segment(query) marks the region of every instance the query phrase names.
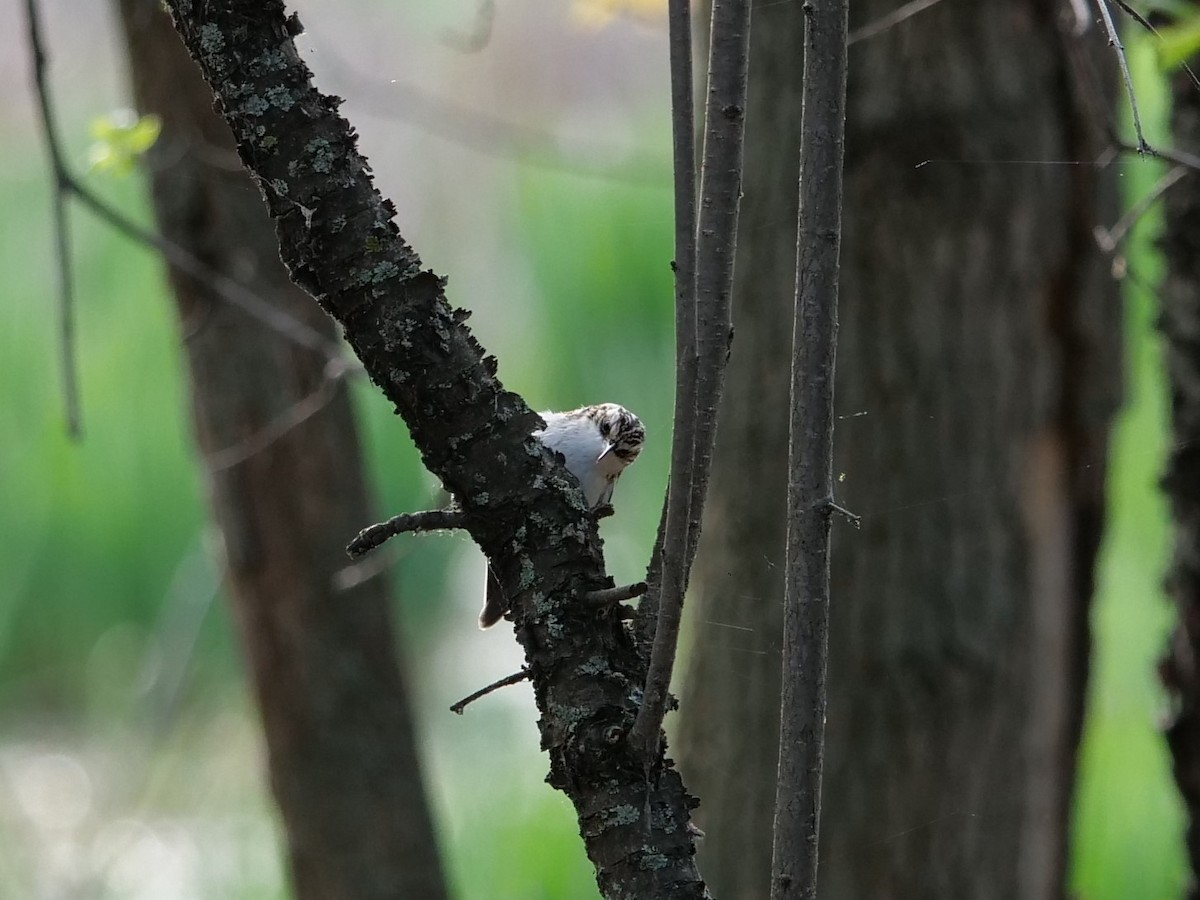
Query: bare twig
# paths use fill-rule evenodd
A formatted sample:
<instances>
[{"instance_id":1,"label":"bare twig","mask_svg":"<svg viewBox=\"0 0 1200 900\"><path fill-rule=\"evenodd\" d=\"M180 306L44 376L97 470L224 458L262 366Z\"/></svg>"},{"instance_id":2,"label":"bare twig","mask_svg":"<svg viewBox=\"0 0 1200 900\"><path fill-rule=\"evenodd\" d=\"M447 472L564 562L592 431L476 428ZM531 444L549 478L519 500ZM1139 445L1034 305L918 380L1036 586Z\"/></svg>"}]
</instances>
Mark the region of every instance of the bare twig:
<instances>
[{"instance_id":1,"label":"bare twig","mask_svg":"<svg viewBox=\"0 0 1200 900\"><path fill-rule=\"evenodd\" d=\"M450 710L459 715L463 715L466 706L475 701L506 686L512 685L531 678L531 671L527 668L523 668L519 671L494 682L458 701L450 706Z\"/></svg>"},{"instance_id":2,"label":"bare twig","mask_svg":"<svg viewBox=\"0 0 1200 900\"><path fill-rule=\"evenodd\" d=\"M660 597L681 595L679 572L685 557L689 525L696 424L696 382L697 360L696 331L696 162L694 80L690 0L669 0L669 16L675 223L675 258L672 264L675 282L676 373L670 474L657 536L648 571L649 593L638 609L638 640L643 653L649 657L658 622Z\"/></svg>"},{"instance_id":3,"label":"bare twig","mask_svg":"<svg viewBox=\"0 0 1200 900\"><path fill-rule=\"evenodd\" d=\"M1114 0L1117 6L1131 18L1161 42L1165 40L1160 31L1144 16L1124 0ZM1200 78L1186 61L1181 61L1180 65L1196 88L1200 90Z\"/></svg>"},{"instance_id":4,"label":"bare twig","mask_svg":"<svg viewBox=\"0 0 1200 900\"><path fill-rule=\"evenodd\" d=\"M381 575L412 551L409 546L391 545L393 549L372 554L349 564L335 571L331 579L332 589L341 592L348 591Z\"/></svg>"},{"instance_id":5,"label":"bare twig","mask_svg":"<svg viewBox=\"0 0 1200 900\"><path fill-rule=\"evenodd\" d=\"M751 3L747 0L714 0L710 33L709 78L696 251L696 297L695 334L696 349L695 432L692 442L690 489L686 506L679 500L679 510L686 513L687 532L681 561L669 566L664 555L663 582L643 701L630 734L632 745L649 756L656 752L667 704L689 572L699 537L699 521L706 496L716 431L716 421L731 337L730 306L738 213L740 205Z\"/></svg>"},{"instance_id":6,"label":"bare twig","mask_svg":"<svg viewBox=\"0 0 1200 900\"><path fill-rule=\"evenodd\" d=\"M1106 254L1114 253L1133 227L1154 205L1163 195L1168 190L1190 171L1186 168L1178 165L1168 171L1145 196L1141 198L1124 213L1111 228L1096 226L1092 232L1099 248Z\"/></svg>"},{"instance_id":7,"label":"bare twig","mask_svg":"<svg viewBox=\"0 0 1200 900\"><path fill-rule=\"evenodd\" d=\"M583 595L582 599L584 603L599 607L609 606L644 595L648 589L647 582L638 582L633 584L591 591Z\"/></svg>"},{"instance_id":8,"label":"bare twig","mask_svg":"<svg viewBox=\"0 0 1200 900\"><path fill-rule=\"evenodd\" d=\"M847 42L849 46L875 37L900 24L910 18L938 4L942 0L912 0L890 13L864 25L850 33Z\"/></svg>"},{"instance_id":9,"label":"bare twig","mask_svg":"<svg viewBox=\"0 0 1200 900\"><path fill-rule=\"evenodd\" d=\"M374 549L394 536L404 533L418 531L433 531L455 529L464 527L465 516L461 510L453 509L443 509L397 515L381 523L372 525L362 530L347 546L346 551L351 558L358 558Z\"/></svg>"},{"instance_id":10,"label":"bare twig","mask_svg":"<svg viewBox=\"0 0 1200 900\"><path fill-rule=\"evenodd\" d=\"M664 161L636 150L625 159L622 151L615 147L605 147L602 140L590 142L596 160L623 160L615 163L590 163L564 151L555 136L543 130L518 124L491 114L457 105L448 98L433 95L411 84L396 79L381 84L377 74L364 74L351 62L338 56L336 47L322 48L323 57L340 78L353 81L355 102L366 106L373 115L409 124L432 136L491 158L511 160L521 165L587 178L619 183L663 187L666 179Z\"/></svg>"},{"instance_id":11,"label":"bare twig","mask_svg":"<svg viewBox=\"0 0 1200 900\"><path fill-rule=\"evenodd\" d=\"M802 96L803 102L789 441L784 628L779 767L775 808L771 900L799 900L816 897L826 710L826 680L830 594L830 540L832 512L851 516L833 503L832 447L834 424L833 394L836 348L847 71L847 0L827 0L807 6Z\"/></svg>"},{"instance_id":12,"label":"bare twig","mask_svg":"<svg viewBox=\"0 0 1200 900\"><path fill-rule=\"evenodd\" d=\"M1123 152L1137 153L1163 159L1196 172L1200 172L1200 156L1189 152L1171 148L1158 148L1151 145L1146 145L1140 148L1125 141L1115 140L1114 145Z\"/></svg>"},{"instance_id":13,"label":"bare twig","mask_svg":"<svg viewBox=\"0 0 1200 900\"><path fill-rule=\"evenodd\" d=\"M269 422L244 439L233 445L222 449L208 456L207 463L210 472L224 471L245 461L263 451L326 407L336 396L338 386L346 376L347 368L338 361L330 361L317 388L304 397L289 406Z\"/></svg>"},{"instance_id":14,"label":"bare twig","mask_svg":"<svg viewBox=\"0 0 1200 900\"><path fill-rule=\"evenodd\" d=\"M833 501L827 501L830 511L840 516L856 529L861 529L861 516L852 512Z\"/></svg>"},{"instance_id":15,"label":"bare twig","mask_svg":"<svg viewBox=\"0 0 1200 900\"><path fill-rule=\"evenodd\" d=\"M1145 138L1132 77L1124 47L1120 40L1106 0L1094 0L1100 12L1110 44L1117 55L1124 83L1130 104L1137 142L1137 149L1140 154L1153 153Z\"/></svg>"},{"instance_id":16,"label":"bare twig","mask_svg":"<svg viewBox=\"0 0 1200 900\"><path fill-rule=\"evenodd\" d=\"M126 218L68 173L66 182L74 196L96 216L127 237L159 252L172 267L201 282L222 300L239 309L276 333L298 345L322 353L330 359L344 362L349 371L361 371L361 366L347 361L339 344L319 331L268 302L236 281L216 270L182 247Z\"/></svg>"},{"instance_id":17,"label":"bare twig","mask_svg":"<svg viewBox=\"0 0 1200 900\"><path fill-rule=\"evenodd\" d=\"M182 247L143 227L123 215L93 192L70 171L53 123L53 108L45 73L45 59L37 0L26 0L29 23L29 37L34 59L35 85L56 188L56 219L60 224L58 238L63 292L64 367L71 375L67 383L69 412L72 416L72 397L77 395L74 372L74 346L69 259L65 229L65 199L72 195L102 221L132 240L157 251L177 270L202 282L216 295L282 336L301 346L318 351L346 367L346 372L360 373L362 366L348 361L339 344L316 329L272 305L237 282L216 270Z\"/></svg>"},{"instance_id":18,"label":"bare twig","mask_svg":"<svg viewBox=\"0 0 1200 900\"><path fill-rule=\"evenodd\" d=\"M61 363L68 435L78 441L82 435L74 318L74 299L69 228L67 209L70 181L56 127L52 100L46 74L46 56L43 41L39 7L36 0L26 0L28 37L33 63L33 77L38 103L40 122L50 160L54 185L54 226L58 269L59 329Z\"/></svg>"}]
</instances>

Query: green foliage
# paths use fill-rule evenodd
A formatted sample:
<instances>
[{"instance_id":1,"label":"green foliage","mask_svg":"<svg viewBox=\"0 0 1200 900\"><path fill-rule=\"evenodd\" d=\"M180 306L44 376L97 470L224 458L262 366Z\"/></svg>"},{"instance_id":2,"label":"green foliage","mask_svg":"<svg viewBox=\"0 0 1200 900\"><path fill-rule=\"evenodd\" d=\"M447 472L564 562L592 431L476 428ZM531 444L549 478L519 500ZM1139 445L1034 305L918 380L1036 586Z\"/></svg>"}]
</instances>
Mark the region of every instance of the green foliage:
<instances>
[{"instance_id":1,"label":"green foliage","mask_svg":"<svg viewBox=\"0 0 1200 900\"><path fill-rule=\"evenodd\" d=\"M1072 885L1080 900L1149 900L1182 896L1188 875L1183 851L1184 817L1171 775L1169 757L1157 725L1165 701L1156 677L1156 662L1163 650L1173 615L1160 587L1170 545L1166 501L1157 486L1167 447L1167 390L1156 326L1157 300L1153 292L1163 270L1153 239L1161 227L1161 213L1143 218L1129 244L1125 299L1129 381L1127 403L1113 438L1107 534L1097 573L1097 590L1092 621L1094 639L1090 696L1075 810ZM1138 86L1141 112L1154 142L1165 129L1166 96L1154 62L1154 40L1143 37L1130 40L1130 60ZM1161 163L1135 159L1122 167L1125 198L1128 204L1147 194L1163 172Z\"/></svg>"},{"instance_id":2,"label":"green foliage","mask_svg":"<svg viewBox=\"0 0 1200 900\"><path fill-rule=\"evenodd\" d=\"M90 134L94 141L88 152L90 171L126 176L133 172L139 157L153 146L161 133L161 120L155 115L139 116L130 110L117 110L93 119L90 126Z\"/></svg>"},{"instance_id":3,"label":"green foliage","mask_svg":"<svg viewBox=\"0 0 1200 900\"><path fill-rule=\"evenodd\" d=\"M1162 40L1159 51L1161 64L1164 69L1174 69L1200 53L1200 7L1194 7L1170 26L1160 29Z\"/></svg>"}]
</instances>

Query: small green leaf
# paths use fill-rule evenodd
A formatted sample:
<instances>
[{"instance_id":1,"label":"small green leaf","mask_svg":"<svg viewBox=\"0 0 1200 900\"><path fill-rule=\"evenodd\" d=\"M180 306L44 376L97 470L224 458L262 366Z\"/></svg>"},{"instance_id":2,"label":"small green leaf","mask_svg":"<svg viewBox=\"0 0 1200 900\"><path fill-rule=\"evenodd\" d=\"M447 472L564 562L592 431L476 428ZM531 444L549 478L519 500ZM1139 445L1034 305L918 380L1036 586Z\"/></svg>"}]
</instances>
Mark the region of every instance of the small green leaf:
<instances>
[{"instance_id":1,"label":"small green leaf","mask_svg":"<svg viewBox=\"0 0 1200 900\"><path fill-rule=\"evenodd\" d=\"M1176 68L1200 52L1200 9L1193 9L1188 17L1182 18L1174 24L1160 29L1161 42L1159 46L1159 61L1162 68L1168 70Z\"/></svg>"},{"instance_id":2,"label":"small green leaf","mask_svg":"<svg viewBox=\"0 0 1200 900\"><path fill-rule=\"evenodd\" d=\"M126 175L132 172L138 157L155 144L161 132L161 120L155 115L138 116L130 110L116 110L105 116L98 117L91 122L90 131L94 141L89 150L90 171Z\"/></svg>"}]
</instances>

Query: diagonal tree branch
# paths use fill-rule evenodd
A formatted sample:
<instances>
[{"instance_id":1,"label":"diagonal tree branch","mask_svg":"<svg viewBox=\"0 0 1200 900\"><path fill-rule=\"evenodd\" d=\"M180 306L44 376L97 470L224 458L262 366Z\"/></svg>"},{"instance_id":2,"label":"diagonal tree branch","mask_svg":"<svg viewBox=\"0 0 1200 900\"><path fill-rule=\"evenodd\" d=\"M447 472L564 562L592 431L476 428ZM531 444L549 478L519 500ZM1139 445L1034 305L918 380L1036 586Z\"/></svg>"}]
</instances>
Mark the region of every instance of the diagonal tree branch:
<instances>
[{"instance_id":1,"label":"diagonal tree branch","mask_svg":"<svg viewBox=\"0 0 1200 900\"><path fill-rule=\"evenodd\" d=\"M511 603L539 709L542 744L550 756L549 782L572 799L600 888L607 897L704 898L708 893L694 866L694 841L687 827L693 803L672 765L659 752L648 765L624 738L637 712L646 669L616 609L598 610L575 599L606 584L599 536L576 483L546 448L530 436L538 419L520 397L504 389L495 376L496 367L465 326L466 313L447 304L443 279L426 269L391 221L396 209L376 192L350 126L336 114L339 99L317 92L291 38L302 29L278 0L168 0L177 28L208 81L275 221L282 257L295 278L339 324L369 375L400 412L427 466L460 502L466 529L487 553Z\"/></svg>"}]
</instances>

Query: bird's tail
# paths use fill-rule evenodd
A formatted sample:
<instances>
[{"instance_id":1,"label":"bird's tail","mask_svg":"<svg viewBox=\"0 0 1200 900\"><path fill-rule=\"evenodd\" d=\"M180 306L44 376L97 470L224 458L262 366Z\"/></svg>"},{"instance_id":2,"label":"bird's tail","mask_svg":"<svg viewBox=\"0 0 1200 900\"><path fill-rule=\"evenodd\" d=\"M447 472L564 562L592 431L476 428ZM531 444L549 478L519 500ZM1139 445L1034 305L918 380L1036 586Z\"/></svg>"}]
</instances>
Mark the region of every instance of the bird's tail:
<instances>
[{"instance_id":1,"label":"bird's tail","mask_svg":"<svg viewBox=\"0 0 1200 900\"><path fill-rule=\"evenodd\" d=\"M479 616L479 625L481 629L488 629L498 622L508 610L508 604L502 586L488 563L487 570L487 583L485 603Z\"/></svg>"}]
</instances>

